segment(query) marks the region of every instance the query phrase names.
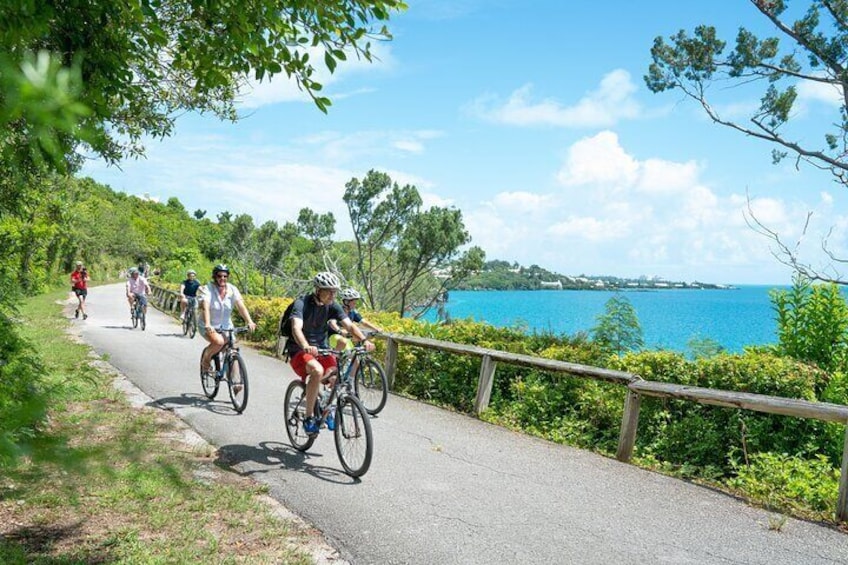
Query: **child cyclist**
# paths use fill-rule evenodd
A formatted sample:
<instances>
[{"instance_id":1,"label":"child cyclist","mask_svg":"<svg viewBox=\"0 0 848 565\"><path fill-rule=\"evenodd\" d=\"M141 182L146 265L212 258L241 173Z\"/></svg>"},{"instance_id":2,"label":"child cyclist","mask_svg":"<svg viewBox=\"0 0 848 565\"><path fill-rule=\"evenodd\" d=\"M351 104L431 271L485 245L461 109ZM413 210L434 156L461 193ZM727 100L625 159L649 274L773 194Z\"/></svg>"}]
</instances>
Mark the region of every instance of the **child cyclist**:
<instances>
[{"instance_id":1,"label":"child cyclist","mask_svg":"<svg viewBox=\"0 0 848 565\"><path fill-rule=\"evenodd\" d=\"M342 309L348 316L351 321L374 332L382 332L382 329L373 323L363 318L361 314L356 310L357 300L361 299L360 293L352 288L346 288L341 293ZM329 332L329 342L330 346L338 351L352 348L352 344L349 338L350 332L344 328L339 326L335 319L328 320Z\"/></svg>"}]
</instances>

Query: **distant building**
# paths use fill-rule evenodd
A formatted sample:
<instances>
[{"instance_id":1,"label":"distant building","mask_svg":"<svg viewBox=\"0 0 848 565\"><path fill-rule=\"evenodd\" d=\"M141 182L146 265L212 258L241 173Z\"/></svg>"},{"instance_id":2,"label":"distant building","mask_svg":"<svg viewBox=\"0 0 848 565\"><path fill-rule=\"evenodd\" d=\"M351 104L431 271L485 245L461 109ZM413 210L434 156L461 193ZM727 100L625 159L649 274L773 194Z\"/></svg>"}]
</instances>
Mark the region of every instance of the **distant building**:
<instances>
[{"instance_id":1,"label":"distant building","mask_svg":"<svg viewBox=\"0 0 848 565\"><path fill-rule=\"evenodd\" d=\"M547 281L540 281L540 288L555 289L561 290L563 287L561 281L557 280L558 281L545 282Z\"/></svg>"}]
</instances>

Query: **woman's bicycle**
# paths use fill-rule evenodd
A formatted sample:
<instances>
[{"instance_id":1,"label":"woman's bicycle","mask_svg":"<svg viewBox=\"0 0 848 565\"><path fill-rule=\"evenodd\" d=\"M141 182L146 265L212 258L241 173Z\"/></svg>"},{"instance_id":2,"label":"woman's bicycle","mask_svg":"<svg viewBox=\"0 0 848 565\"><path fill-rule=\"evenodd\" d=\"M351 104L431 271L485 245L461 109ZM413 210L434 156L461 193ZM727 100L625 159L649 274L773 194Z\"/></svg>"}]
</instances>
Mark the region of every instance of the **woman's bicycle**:
<instances>
[{"instance_id":1,"label":"woman's bicycle","mask_svg":"<svg viewBox=\"0 0 848 565\"><path fill-rule=\"evenodd\" d=\"M374 448L372 431L367 411L355 394L353 381L351 373L352 365L348 364L336 376L334 386L319 395L313 413L319 420L319 427L326 427L334 432L336 450L343 468L347 474L353 477L360 477L365 474L370 466ZM303 427L306 416L306 387L302 379L296 379L289 384L285 394L284 416L287 434L293 447L300 451L306 451L312 446L317 436L308 434ZM332 349L319 349L319 355L330 355L341 356L340 352ZM355 353L364 353L365 348L360 346L353 349ZM332 379L330 374L324 381Z\"/></svg>"},{"instance_id":2,"label":"woman's bicycle","mask_svg":"<svg viewBox=\"0 0 848 565\"><path fill-rule=\"evenodd\" d=\"M135 297L131 310L131 319L133 328L136 328L140 325L143 332L146 328L146 316L141 301L138 297Z\"/></svg>"},{"instance_id":3,"label":"woman's bicycle","mask_svg":"<svg viewBox=\"0 0 848 565\"><path fill-rule=\"evenodd\" d=\"M215 330L225 336L226 342L222 350L217 353L212 359L214 370L207 372L203 370L201 356L201 370L200 374L201 382L204 393L210 400L215 398L218 392L221 380L226 380L232 405L237 413L242 413L247 405L249 388L248 383L248 375L245 363L235 342L236 334L248 331L249 327L237 327L229 330L219 329Z\"/></svg>"},{"instance_id":4,"label":"woman's bicycle","mask_svg":"<svg viewBox=\"0 0 848 565\"><path fill-rule=\"evenodd\" d=\"M189 335L190 338L194 338L197 330L197 320L196 313L197 299L194 297L187 297L187 304L186 309L182 323L182 327L184 335Z\"/></svg>"}]
</instances>

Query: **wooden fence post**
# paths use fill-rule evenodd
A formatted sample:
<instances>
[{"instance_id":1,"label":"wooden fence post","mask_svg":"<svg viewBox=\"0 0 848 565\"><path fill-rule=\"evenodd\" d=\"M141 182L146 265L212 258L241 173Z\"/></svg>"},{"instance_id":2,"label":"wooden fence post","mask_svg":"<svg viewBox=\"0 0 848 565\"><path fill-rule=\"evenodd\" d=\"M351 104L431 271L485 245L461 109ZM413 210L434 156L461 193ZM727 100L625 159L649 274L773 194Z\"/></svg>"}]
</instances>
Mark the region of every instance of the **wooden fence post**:
<instances>
[{"instance_id":1,"label":"wooden fence post","mask_svg":"<svg viewBox=\"0 0 848 565\"><path fill-rule=\"evenodd\" d=\"M630 461L635 443L639 416L641 396L628 388L625 400L623 416L618 449L616 457L619 461L626 462Z\"/></svg>"},{"instance_id":2,"label":"wooden fence post","mask_svg":"<svg viewBox=\"0 0 848 565\"><path fill-rule=\"evenodd\" d=\"M475 412L478 416L487 408L490 400L493 383L497 362L488 355L483 355L482 359L474 408Z\"/></svg>"},{"instance_id":3,"label":"wooden fence post","mask_svg":"<svg viewBox=\"0 0 848 565\"><path fill-rule=\"evenodd\" d=\"M848 425L846 425L846 430L843 450L841 472L839 484L837 507L837 519L844 522L848 520Z\"/></svg>"},{"instance_id":4,"label":"wooden fence post","mask_svg":"<svg viewBox=\"0 0 848 565\"><path fill-rule=\"evenodd\" d=\"M394 339L390 337L387 337L386 342L386 364L385 368L389 391L394 389L394 382L397 368L398 346L398 342Z\"/></svg>"}]
</instances>

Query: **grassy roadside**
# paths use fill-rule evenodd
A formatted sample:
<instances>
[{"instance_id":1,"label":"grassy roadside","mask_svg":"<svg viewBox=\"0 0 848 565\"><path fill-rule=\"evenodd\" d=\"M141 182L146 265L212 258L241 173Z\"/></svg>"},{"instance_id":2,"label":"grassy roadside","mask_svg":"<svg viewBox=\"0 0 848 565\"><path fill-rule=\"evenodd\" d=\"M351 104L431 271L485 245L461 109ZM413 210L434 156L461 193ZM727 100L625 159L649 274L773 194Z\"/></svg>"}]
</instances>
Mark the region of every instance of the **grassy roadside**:
<instances>
[{"instance_id":1,"label":"grassy roadside","mask_svg":"<svg viewBox=\"0 0 848 565\"><path fill-rule=\"evenodd\" d=\"M113 385L115 375L100 367L87 346L76 342L67 332L68 322L60 313L66 291L33 298L22 305L23 332L39 352L51 389L49 435L67 445L55 461L25 462L17 469L0 469L0 564L140 563L312 563L322 549L316 532L296 520L279 517L259 484L214 466L215 449L205 444L193 447L184 441L184 424L170 413L153 408L134 408Z\"/></svg>"}]
</instances>

